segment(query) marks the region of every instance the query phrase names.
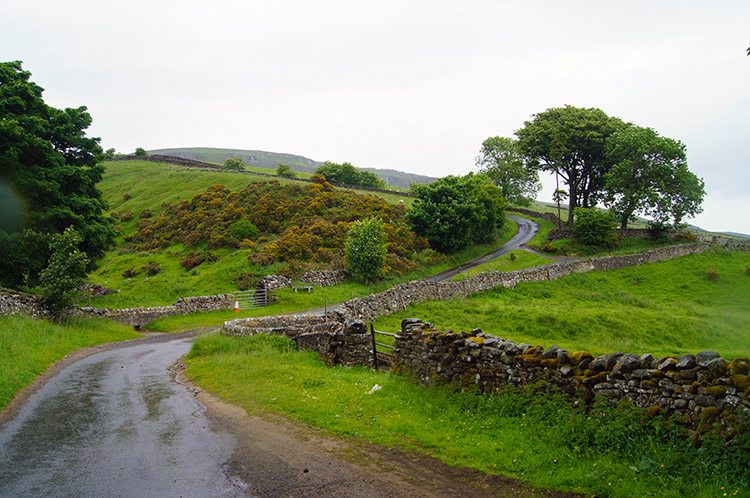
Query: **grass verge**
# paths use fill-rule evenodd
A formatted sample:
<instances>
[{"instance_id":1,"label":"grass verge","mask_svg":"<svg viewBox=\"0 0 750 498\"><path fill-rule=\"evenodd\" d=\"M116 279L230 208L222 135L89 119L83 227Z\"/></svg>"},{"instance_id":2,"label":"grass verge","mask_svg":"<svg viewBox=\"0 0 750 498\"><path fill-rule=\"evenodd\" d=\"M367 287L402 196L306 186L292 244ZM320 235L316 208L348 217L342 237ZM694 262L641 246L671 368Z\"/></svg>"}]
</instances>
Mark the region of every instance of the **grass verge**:
<instances>
[{"instance_id":1,"label":"grass verge","mask_svg":"<svg viewBox=\"0 0 750 498\"><path fill-rule=\"evenodd\" d=\"M693 353L703 350L714 350L729 358L748 355L750 351L750 308L746 302L750 292L750 278L745 269L750 267L750 252L716 250L705 254L687 256L669 261L618 270L575 274L553 281L520 284L514 289L499 288L451 301L430 301L415 305L391 316L379 318L375 325L380 330L393 332L399 329L402 318L416 317L432 322L441 330L468 330L480 328L487 333L530 344L557 345L571 351L588 350L595 354L611 353L616 351L662 355ZM719 279L709 279L708 270L716 270Z\"/></svg>"},{"instance_id":2,"label":"grass verge","mask_svg":"<svg viewBox=\"0 0 750 498\"><path fill-rule=\"evenodd\" d=\"M56 362L75 350L98 344L142 337L131 328L102 319L86 319L78 317L70 317L62 324L57 324L44 320L38 320L22 314L0 316L0 410L4 409L15 395Z\"/></svg>"},{"instance_id":3,"label":"grass verge","mask_svg":"<svg viewBox=\"0 0 750 498\"><path fill-rule=\"evenodd\" d=\"M750 431L729 446L723 441L706 439L700 448L693 447L689 437L678 428L646 418L634 409L582 411L561 395L549 392L515 391L489 396L437 387L425 389L404 376L361 368L329 368L312 352L297 352L292 341L279 336L229 337L215 334L198 337L187 360L187 374L199 385L248 410L261 409L285 415L291 419L322 428L339 435L432 455L451 465L469 466L487 472L513 476L539 486L611 497L701 497L729 495L747 496L749 480L744 459L750 448Z\"/></svg>"}]
</instances>

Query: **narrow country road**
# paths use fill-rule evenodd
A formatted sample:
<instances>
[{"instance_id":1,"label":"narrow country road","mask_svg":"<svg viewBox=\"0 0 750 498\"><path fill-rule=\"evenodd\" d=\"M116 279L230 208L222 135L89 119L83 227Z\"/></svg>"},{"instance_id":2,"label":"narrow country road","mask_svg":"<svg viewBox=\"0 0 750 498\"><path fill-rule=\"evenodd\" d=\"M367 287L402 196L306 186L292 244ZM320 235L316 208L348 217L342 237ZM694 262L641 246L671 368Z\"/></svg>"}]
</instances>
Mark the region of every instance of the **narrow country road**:
<instances>
[{"instance_id":1,"label":"narrow country road","mask_svg":"<svg viewBox=\"0 0 750 498\"><path fill-rule=\"evenodd\" d=\"M476 267L494 260L501 256L519 248L533 239L539 230L539 225L533 221L514 215L505 215L518 224L518 231L514 237L502 246L479 257L452 268L428 277L424 278L425 281L438 282L449 280L456 275L472 269Z\"/></svg>"},{"instance_id":2,"label":"narrow country road","mask_svg":"<svg viewBox=\"0 0 750 498\"><path fill-rule=\"evenodd\" d=\"M173 337L169 341L139 343L94 354L64 368L31 396L14 417L0 428L0 497L80 496L177 497L226 497L247 496L243 484L230 478L222 467L234 451L235 441L229 434L212 432L202 406L194 397L188 387L178 383L169 368L190 349L191 337Z\"/></svg>"}]
</instances>

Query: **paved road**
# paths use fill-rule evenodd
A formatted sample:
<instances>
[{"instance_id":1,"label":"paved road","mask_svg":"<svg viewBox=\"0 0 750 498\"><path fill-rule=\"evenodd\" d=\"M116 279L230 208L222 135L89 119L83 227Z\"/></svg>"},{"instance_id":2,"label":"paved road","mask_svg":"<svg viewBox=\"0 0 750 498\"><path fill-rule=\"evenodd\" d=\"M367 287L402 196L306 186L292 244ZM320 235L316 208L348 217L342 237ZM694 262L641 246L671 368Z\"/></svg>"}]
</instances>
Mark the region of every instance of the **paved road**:
<instances>
[{"instance_id":1,"label":"paved road","mask_svg":"<svg viewBox=\"0 0 750 498\"><path fill-rule=\"evenodd\" d=\"M465 272L483 264L487 263L522 246L532 240L539 230L539 225L532 221L515 215L506 215L518 224L518 233L510 240L500 247L478 258L466 262L460 265L428 277L422 280L428 281L439 282L449 280L456 275Z\"/></svg>"},{"instance_id":2,"label":"paved road","mask_svg":"<svg viewBox=\"0 0 750 498\"><path fill-rule=\"evenodd\" d=\"M222 466L232 454L236 441L229 434L212 432L202 406L197 402L187 387L176 382L168 370L170 366L189 351L191 338L179 337L169 341L131 345L95 354L65 368L31 396L15 417L0 428L0 496L27 497L55 496L158 497L227 497L246 496L242 483L230 480Z\"/></svg>"}]
</instances>

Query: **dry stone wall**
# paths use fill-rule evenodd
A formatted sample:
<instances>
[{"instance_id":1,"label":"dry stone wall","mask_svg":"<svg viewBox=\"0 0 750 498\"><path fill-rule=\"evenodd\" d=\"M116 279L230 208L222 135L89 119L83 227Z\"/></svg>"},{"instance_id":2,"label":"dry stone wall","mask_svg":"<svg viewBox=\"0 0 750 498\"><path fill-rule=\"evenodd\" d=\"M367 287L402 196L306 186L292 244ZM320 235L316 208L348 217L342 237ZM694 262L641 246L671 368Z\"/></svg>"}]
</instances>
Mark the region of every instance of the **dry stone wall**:
<instances>
[{"instance_id":1,"label":"dry stone wall","mask_svg":"<svg viewBox=\"0 0 750 498\"><path fill-rule=\"evenodd\" d=\"M429 300L449 300L468 296L469 294L484 291L498 286L513 287L520 282L533 282L545 280L553 280L574 273L618 269L677 258L690 254L700 254L709 250L710 246L703 243L692 243L658 248L638 254L605 257L559 264L552 264L539 267L511 272L490 272L479 274L465 280L454 282L438 282L414 281L398 285L384 292L346 301L342 306L342 311L346 318L362 320L366 322L373 321L379 316L388 315L405 309L410 305Z\"/></svg>"},{"instance_id":2,"label":"dry stone wall","mask_svg":"<svg viewBox=\"0 0 750 498\"><path fill-rule=\"evenodd\" d=\"M157 319L200 311L204 312L232 308L234 305L233 294L224 294L220 295L179 298L172 306L150 307L142 307L122 309L118 309L87 307L76 307L70 310L71 313L80 315L101 317L138 328ZM0 314L12 314L20 312L36 317L46 317L48 313L43 304L40 296L4 289L0 289Z\"/></svg>"},{"instance_id":3,"label":"dry stone wall","mask_svg":"<svg viewBox=\"0 0 750 498\"><path fill-rule=\"evenodd\" d=\"M437 331L433 326L418 319L405 319L396 341L394 368L408 372L423 383L456 384L463 386L475 386L486 392L493 392L508 386L527 386L537 382L553 385L571 394L579 394L587 404L600 398L615 404L622 400L630 401L643 408L678 415L681 422L693 428L718 422L730 425L738 415L750 415L750 359L738 358L730 362L724 359L716 352L708 351L692 354L656 358L650 354L643 355L616 353L595 357L589 352L569 352L556 346L546 348L515 343L509 340L483 333L478 329L468 332Z\"/></svg>"}]
</instances>

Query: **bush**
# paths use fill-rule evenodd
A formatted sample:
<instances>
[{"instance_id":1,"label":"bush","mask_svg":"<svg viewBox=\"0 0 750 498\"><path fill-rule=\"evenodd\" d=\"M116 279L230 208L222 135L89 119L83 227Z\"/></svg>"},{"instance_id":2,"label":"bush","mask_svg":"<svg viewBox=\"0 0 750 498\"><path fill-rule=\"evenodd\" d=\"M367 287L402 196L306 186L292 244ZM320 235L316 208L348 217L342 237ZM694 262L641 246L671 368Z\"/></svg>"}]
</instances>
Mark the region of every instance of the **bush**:
<instances>
[{"instance_id":1,"label":"bush","mask_svg":"<svg viewBox=\"0 0 750 498\"><path fill-rule=\"evenodd\" d=\"M268 254L262 253L257 254L249 254L247 258L249 263L258 265L262 266L266 266L270 265L274 263L274 258Z\"/></svg>"},{"instance_id":2,"label":"bush","mask_svg":"<svg viewBox=\"0 0 750 498\"><path fill-rule=\"evenodd\" d=\"M279 164L276 170L276 174L279 176L294 178L296 175L289 165L283 164Z\"/></svg>"},{"instance_id":3,"label":"bush","mask_svg":"<svg viewBox=\"0 0 750 498\"><path fill-rule=\"evenodd\" d=\"M575 217L574 232L579 242L583 244L592 246L613 247L618 239L615 230L616 224L614 212L595 209L577 208L575 212Z\"/></svg>"},{"instance_id":4,"label":"bush","mask_svg":"<svg viewBox=\"0 0 750 498\"><path fill-rule=\"evenodd\" d=\"M143 271L150 276L153 276L159 273L160 273L161 269L160 265L156 262L152 260L142 267L142 271Z\"/></svg>"},{"instance_id":5,"label":"bush","mask_svg":"<svg viewBox=\"0 0 750 498\"><path fill-rule=\"evenodd\" d=\"M128 278L132 278L139 274L141 272L135 268L136 267L132 266L124 271L122 274L123 277Z\"/></svg>"},{"instance_id":6,"label":"bush","mask_svg":"<svg viewBox=\"0 0 750 498\"><path fill-rule=\"evenodd\" d=\"M134 155L138 157L140 157L147 156L148 154L145 149L144 149L141 147L137 147L135 150Z\"/></svg>"},{"instance_id":7,"label":"bush","mask_svg":"<svg viewBox=\"0 0 750 498\"><path fill-rule=\"evenodd\" d=\"M246 166L245 162L242 158L238 157L228 157L223 164L223 169L234 170L244 170Z\"/></svg>"},{"instance_id":8,"label":"bush","mask_svg":"<svg viewBox=\"0 0 750 498\"><path fill-rule=\"evenodd\" d=\"M143 209L139 215L140 218L143 219L152 217L153 215L152 211L149 209Z\"/></svg>"},{"instance_id":9,"label":"bush","mask_svg":"<svg viewBox=\"0 0 750 498\"><path fill-rule=\"evenodd\" d=\"M131 196L128 192L124 193L123 197L126 201L130 199L131 197Z\"/></svg>"},{"instance_id":10,"label":"bush","mask_svg":"<svg viewBox=\"0 0 750 498\"><path fill-rule=\"evenodd\" d=\"M180 264L187 270L190 270L194 268L207 261L211 262L216 261L217 258L210 252L206 251L201 253L197 252L192 252L188 253L185 257L180 260Z\"/></svg>"},{"instance_id":11,"label":"bush","mask_svg":"<svg viewBox=\"0 0 750 498\"><path fill-rule=\"evenodd\" d=\"M133 219L133 213L129 212L123 212L120 217L120 221L124 222L129 221Z\"/></svg>"},{"instance_id":12,"label":"bush","mask_svg":"<svg viewBox=\"0 0 750 498\"><path fill-rule=\"evenodd\" d=\"M718 270L712 269L708 269L706 272L706 278L710 281L718 281L720 277L719 272Z\"/></svg>"},{"instance_id":13,"label":"bush","mask_svg":"<svg viewBox=\"0 0 750 498\"><path fill-rule=\"evenodd\" d=\"M382 275L386 260L387 251L386 246L386 237L383 222L375 217L367 220L356 222L348 232L345 247L347 267L347 272L354 277L362 279L366 282L371 279Z\"/></svg>"},{"instance_id":14,"label":"bush","mask_svg":"<svg viewBox=\"0 0 750 498\"><path fill-rule=\"evenodd\" d=\"M245 217L235 223L230 227L230 231L232 235L236 238L241 241L245 239L251 240L256 238L259 234L259 229L247 218Z\"/></svg>"}]
</instances>

